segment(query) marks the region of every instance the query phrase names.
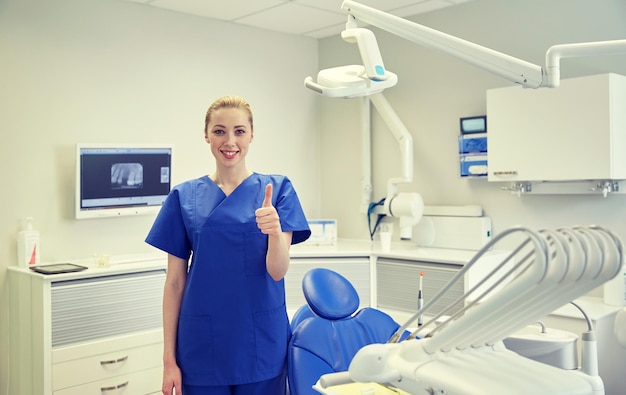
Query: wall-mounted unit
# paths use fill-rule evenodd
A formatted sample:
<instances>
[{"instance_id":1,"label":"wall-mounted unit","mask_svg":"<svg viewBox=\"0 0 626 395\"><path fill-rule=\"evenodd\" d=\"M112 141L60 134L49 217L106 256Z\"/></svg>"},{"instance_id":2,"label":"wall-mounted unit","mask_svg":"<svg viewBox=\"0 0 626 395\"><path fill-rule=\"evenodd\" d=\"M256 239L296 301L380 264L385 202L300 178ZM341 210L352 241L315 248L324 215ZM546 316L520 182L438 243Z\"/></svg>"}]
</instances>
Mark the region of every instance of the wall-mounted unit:
<instances>
[{"instance_id":1,"label":"wall-mounted unit","mask_svg":"<svg viewBox=\"0 0 626 395\"><path fill-rule=\"evenodd\" d=\"M615 192L626 177L626 77L618 74L603 74L562 80L559 88L526 89L518 86L487 90L487 101L489 181L508 182L512 185L506 188L523 192L544 190L562 193ZM545 188L549 184L555 188ZM574 185L580 186L578 191Z\"/></svg>"},{"instance_id":2,"label":"wall-mounted unit","mask_svg":"<svg viewBox=\"0 0 626 395\"><path fill-rule=\"evenodd\" d=\"M487 177L487 123L486 116L474 116L461 118L460 119L459 154L460 172L461 177Z\"/></svg>"}]
</instances>

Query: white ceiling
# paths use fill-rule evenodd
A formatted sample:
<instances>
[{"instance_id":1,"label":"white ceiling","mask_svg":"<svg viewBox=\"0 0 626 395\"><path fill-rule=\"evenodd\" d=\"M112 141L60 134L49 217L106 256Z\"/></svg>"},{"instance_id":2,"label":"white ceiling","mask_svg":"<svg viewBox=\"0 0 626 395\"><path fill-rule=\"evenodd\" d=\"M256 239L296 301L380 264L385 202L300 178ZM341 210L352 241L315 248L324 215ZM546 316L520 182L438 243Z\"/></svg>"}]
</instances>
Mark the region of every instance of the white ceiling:
<instances>
[{"instance_id":1,"label":"white ceiling","mask_svg":"<svg viewBox=\"0 0 626 395\"><path fill-rule=\"evenodd\" d=\"M342 0L127 0L134 2L165 9L269 30L317 38L324 38L341 32L344 28L347 16L341 10ZM402 17L411 16L447 7L466 2L471 0L359 0L363 4Z\"/></svg>"}]
</instances>

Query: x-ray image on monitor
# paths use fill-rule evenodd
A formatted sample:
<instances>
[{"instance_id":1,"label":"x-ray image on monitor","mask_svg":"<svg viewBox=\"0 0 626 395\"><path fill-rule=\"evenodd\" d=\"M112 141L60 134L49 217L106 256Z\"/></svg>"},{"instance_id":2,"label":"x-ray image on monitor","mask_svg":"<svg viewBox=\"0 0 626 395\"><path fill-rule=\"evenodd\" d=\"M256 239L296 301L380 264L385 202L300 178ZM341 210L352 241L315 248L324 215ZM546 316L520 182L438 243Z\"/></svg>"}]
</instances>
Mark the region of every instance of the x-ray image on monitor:
<instances>
[{"instance_id":1,"label":"x-ray image on monitor","mask_svg":"<svg viewBox=\"0 0 626 395\"><path fill-rule=\"evenodd\" d=\"M128 188L138 189L143 187L143 165L140 163L114 163L111 167L111 186L113 189Z\"/></svg>"}]
</instances>

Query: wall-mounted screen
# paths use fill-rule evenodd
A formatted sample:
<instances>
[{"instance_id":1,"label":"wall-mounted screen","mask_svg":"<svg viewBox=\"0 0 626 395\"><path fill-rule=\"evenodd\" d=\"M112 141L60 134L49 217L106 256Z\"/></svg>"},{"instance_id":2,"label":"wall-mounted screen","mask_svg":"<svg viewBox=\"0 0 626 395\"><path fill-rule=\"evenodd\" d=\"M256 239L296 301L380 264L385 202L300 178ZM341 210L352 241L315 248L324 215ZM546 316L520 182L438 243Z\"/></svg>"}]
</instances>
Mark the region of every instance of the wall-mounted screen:
<instances>
[{"instance_id":1,"label":"wall-mounted screen","mask_svg":"<svg viewBox=\"0 0 626 395\"><path fill-rule=\"evenodd\" d=\"M483 133L487 132L487 121L486 116L474 116L472 117L468 117L460 118L460 124L461 134Z\"/></svg>"},{"instance_id":2,"label":"wall-mounted screen","mask_svg":"<svg viewBox=\"0 0 626 395\"><path fill-rule=\"evenodd\" d=\"M75 215L77 219L145 214L157 212L170 192L171 180L172 146L166 145L136 145L78 144L76 148L76 194Z\"/></svg>"}]
</instances>

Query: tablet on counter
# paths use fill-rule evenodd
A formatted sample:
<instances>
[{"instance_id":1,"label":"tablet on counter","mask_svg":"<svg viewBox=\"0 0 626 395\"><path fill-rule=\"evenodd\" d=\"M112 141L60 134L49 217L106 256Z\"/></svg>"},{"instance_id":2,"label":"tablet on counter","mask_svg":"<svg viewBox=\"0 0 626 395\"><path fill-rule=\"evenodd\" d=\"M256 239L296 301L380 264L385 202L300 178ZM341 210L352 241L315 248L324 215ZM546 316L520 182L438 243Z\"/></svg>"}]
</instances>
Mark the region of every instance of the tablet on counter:
<instances>
[{"instance_id":1,"label":"tablet on counter","mask_svg":"<svg viewBox=\"0 0 626 395\"><path fill-rule=\"evenodd\" d=\"M58 264L53 264L37 266L32 266L28 268L33 271L44 274L56 274L63 273L76 272L81 271L87 269L87 267L79 265L68 263L60 263Z\"/></svg>"}]
</instances>

